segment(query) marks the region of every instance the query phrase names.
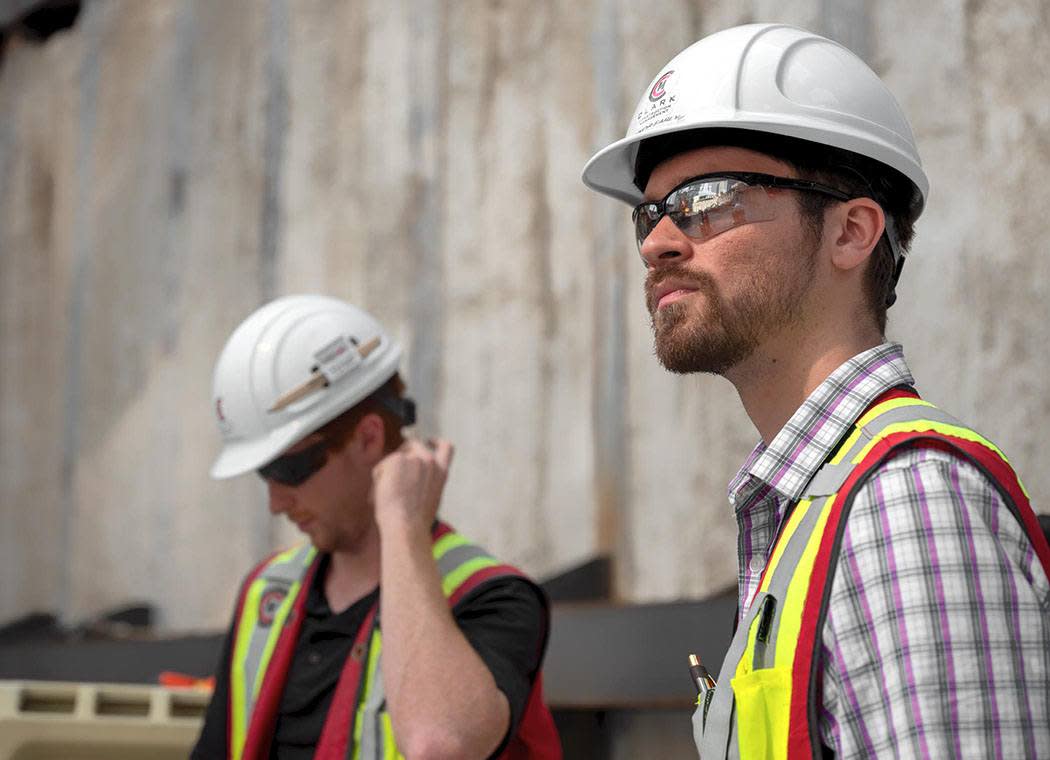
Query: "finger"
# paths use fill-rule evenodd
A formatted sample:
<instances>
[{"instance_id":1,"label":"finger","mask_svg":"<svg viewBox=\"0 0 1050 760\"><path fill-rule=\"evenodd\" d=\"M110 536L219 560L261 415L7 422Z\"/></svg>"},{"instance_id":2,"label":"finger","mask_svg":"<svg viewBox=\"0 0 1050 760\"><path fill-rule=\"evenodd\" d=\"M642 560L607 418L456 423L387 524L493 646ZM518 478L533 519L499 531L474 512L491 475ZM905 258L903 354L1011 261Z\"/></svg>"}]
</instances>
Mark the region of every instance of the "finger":
<instances>
[{"instance_id":1,"label":"finger","mask_svg":"<svg viewBox=\"0 0 1050 760\"><path fill-rule=\"evenodd\" d=\"M434 455L436 460L445 472L449 470L454 453L454 445L447 439L434 439Z\"/></svg>"}]
</instances>

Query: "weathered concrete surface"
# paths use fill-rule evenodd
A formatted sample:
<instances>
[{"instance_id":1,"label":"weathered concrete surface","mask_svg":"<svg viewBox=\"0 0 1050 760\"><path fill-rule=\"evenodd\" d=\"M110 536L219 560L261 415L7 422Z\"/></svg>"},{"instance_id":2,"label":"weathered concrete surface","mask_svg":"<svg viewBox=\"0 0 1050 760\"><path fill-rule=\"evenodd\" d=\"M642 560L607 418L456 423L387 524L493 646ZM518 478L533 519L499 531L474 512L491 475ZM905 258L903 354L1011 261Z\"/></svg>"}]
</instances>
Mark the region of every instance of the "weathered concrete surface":
<instances>
[{"instance_id":1,"label":"weathered concrete surface","mask_svg":"<svg viewBox=\"0 0 1050 760\"><path fill-rule=\"evenodd\" d=\"M814 0L727 2L571 0L469 2L114 0L87 3L74 29L37 47L13 40L0 67L0 603L0 622L38 608L56 610L71 620L135 598L155 602L170 629L225 625L238 578L268 548L295 540L294 531L267 516L262 487L251 478L213 484L205 474L218 446L209 403L211 365L228 332L257 305L280 292L323 291L355 300L387 323L409 352L406 373L421 409L421 432L447 434L459 446L443 512L466 532L539 576L603 551L614 551L618 592L636 601L707 595L735 581L735 527L724 497L725 486L756 437L731 387L720 379L671 377L654 361L627 209L584 190L578 172L594 150L621 135L641 89L675 52L703 34L749 20L780 20L820 30L854 47L885 77L912 119L933 189L890 321L928 397L977 425L1011 455L1043 510L1050 511L1044 427L1050 422L1049 308L1050 266L1043 238L1050 197L1050 45L1048 5L1038 0L930 3ZM689 724L674 712L616 718L616 757L675 757L689 754Z\"/></svg>"},{"instance_id":2,"label":"weathered concrete surface","mask_svg":"<svg viewBox=\"0 0 1050 760\"><path fill-rule=\"evenodd\" d=\"M68 574L65 500L63 494L66 352L69 341L68 314L72 274L71 248L75 199L74 72L60 62L79 53L79 40L59 39L45 51L21 51L17 42L10 44L7 61L0 73L0 234L0 510L0 543L4 580L0 587L0 617L5 619L35 608L58 608Z\"/></svg>"},{"instance_id":3,"label":"weathered concrete surface","mask_svg":"<svg viewBox=\"0 0 1050 760\"><path fill-rule=\"evenodd\" d=\"M1050 160L1050 40L1045 2L924 3L811 0L742 3L608 0L525 2L152 1L87 3L75 28L39 47L13 42L0 69L0 523L0 621L40 607L75 618L136 597L154 601L173 629L223 625L237 580L255 557L295 536L266 515L261 486L249 478L217 485L205 477L217 445L208 401L211 365L228 332L255 306L278 293L316 290L350 298L376 313L398 335L410 356L405 371L421 407L421 432L448 434L459 446L444 514L489 547L542 576L604 550L615 551L618 592L635 601L706 595L734 582L735 529L723 489L756 437L730 386L720 379L671 377L654 362L627 210L582 188L578 172L593 150L621 135L639 93L664 62L692 40L718 28L753 20L781 20L821 30L857 48L889 82L913 121L934 189L890 322L929 397L980 427L1011 454L1040 504L1050 489L1041 429L1050 419L1047 331L1048 261L1042 251Z\"/></svg>"}]
</instances>

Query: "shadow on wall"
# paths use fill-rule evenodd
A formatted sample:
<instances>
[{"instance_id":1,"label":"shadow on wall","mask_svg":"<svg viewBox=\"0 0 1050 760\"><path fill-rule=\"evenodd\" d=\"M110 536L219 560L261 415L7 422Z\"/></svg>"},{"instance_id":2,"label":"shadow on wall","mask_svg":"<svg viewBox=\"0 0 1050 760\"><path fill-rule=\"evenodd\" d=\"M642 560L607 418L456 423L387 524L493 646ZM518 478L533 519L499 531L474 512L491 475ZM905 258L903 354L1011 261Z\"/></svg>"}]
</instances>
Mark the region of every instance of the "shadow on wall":
<instances>
[{"instance_id":1,"label":"shadow on wall","mask_svg":"<svg viewBox=\"0 0 1050 760\"><path fill-rule=\"evenodd\" d=\"M54 33L73 27L81 10L82 0L0 0L0 66L3 62L4 52L9 41L15 38L38 44L44 42Z\"/></svg>"}]
</instances>

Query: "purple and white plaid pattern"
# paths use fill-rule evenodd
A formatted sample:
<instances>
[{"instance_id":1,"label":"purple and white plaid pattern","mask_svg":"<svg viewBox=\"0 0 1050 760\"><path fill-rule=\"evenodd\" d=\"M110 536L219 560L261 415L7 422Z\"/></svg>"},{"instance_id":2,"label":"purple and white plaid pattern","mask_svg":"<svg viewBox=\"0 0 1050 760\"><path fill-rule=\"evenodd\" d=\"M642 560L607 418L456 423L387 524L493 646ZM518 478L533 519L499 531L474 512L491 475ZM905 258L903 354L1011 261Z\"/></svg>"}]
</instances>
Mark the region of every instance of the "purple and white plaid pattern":
<instances>
[{"instance_id":1,"label":"purple and white plaid pattern","mask_svg":"<svg viewBox=\"0 0 1050 760\"><path fill-rule=\"evenodd\" d=\"M823 701L820 720L823 740L841 758L899 757L1050 758L1050 584L1027 538L994 487L975 467L940 450L917 450L897 454L870 478L855 499L834 576L829 613L822 635ZM739 594L742 615L755 592L781 518L856 419L884 390L913 382L899 345L887 343L861 353L841 366L810 395L768 447L759 443L730 485L729 498L738 520Z\"/></svg>"}]
</instances>

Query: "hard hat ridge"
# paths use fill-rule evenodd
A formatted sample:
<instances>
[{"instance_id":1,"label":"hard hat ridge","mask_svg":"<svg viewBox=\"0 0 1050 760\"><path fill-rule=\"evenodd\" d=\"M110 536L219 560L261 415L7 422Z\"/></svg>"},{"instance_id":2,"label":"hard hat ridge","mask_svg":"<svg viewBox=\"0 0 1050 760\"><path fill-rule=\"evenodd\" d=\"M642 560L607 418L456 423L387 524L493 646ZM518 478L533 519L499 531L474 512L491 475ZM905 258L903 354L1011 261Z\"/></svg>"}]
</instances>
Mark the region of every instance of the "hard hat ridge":
<instances>
[{"instance_id":1,"label":"hard hat ridge","mask_svg":"<svg viewBox=\"0 0 1050 760\"><path fill-rule=\"evenodd\" d=\"M922 168L910 126L896 100L876 74L857 56L837 43L801 29L779 24L751 24L724 30L704 38L679 53L659 71L641 97L624 138L599 151L584 167L583 182L592 188L633 205L641 201L642 191L635 183L635 165L641 143L658 136L703 129L734 129L798 139L850 151L892 168L908 178L924 203L929 183Z\"/></svg>"},{"instance_id":2,"label":"hard hat ridge","mask_svg":"<svg viewBox=\"0 0 1050 760\"><path fill-rule=\"evenodd\" d=\"M320 295L295 295L277 299L257 309L232 333L218 359L213 378L214 409L225 444L211 471L214 478L226 478L256 469L280 455L283 451L368 396L397 372L401 349L371 315L344 301Z\"/></svg>"}]
</instances>

